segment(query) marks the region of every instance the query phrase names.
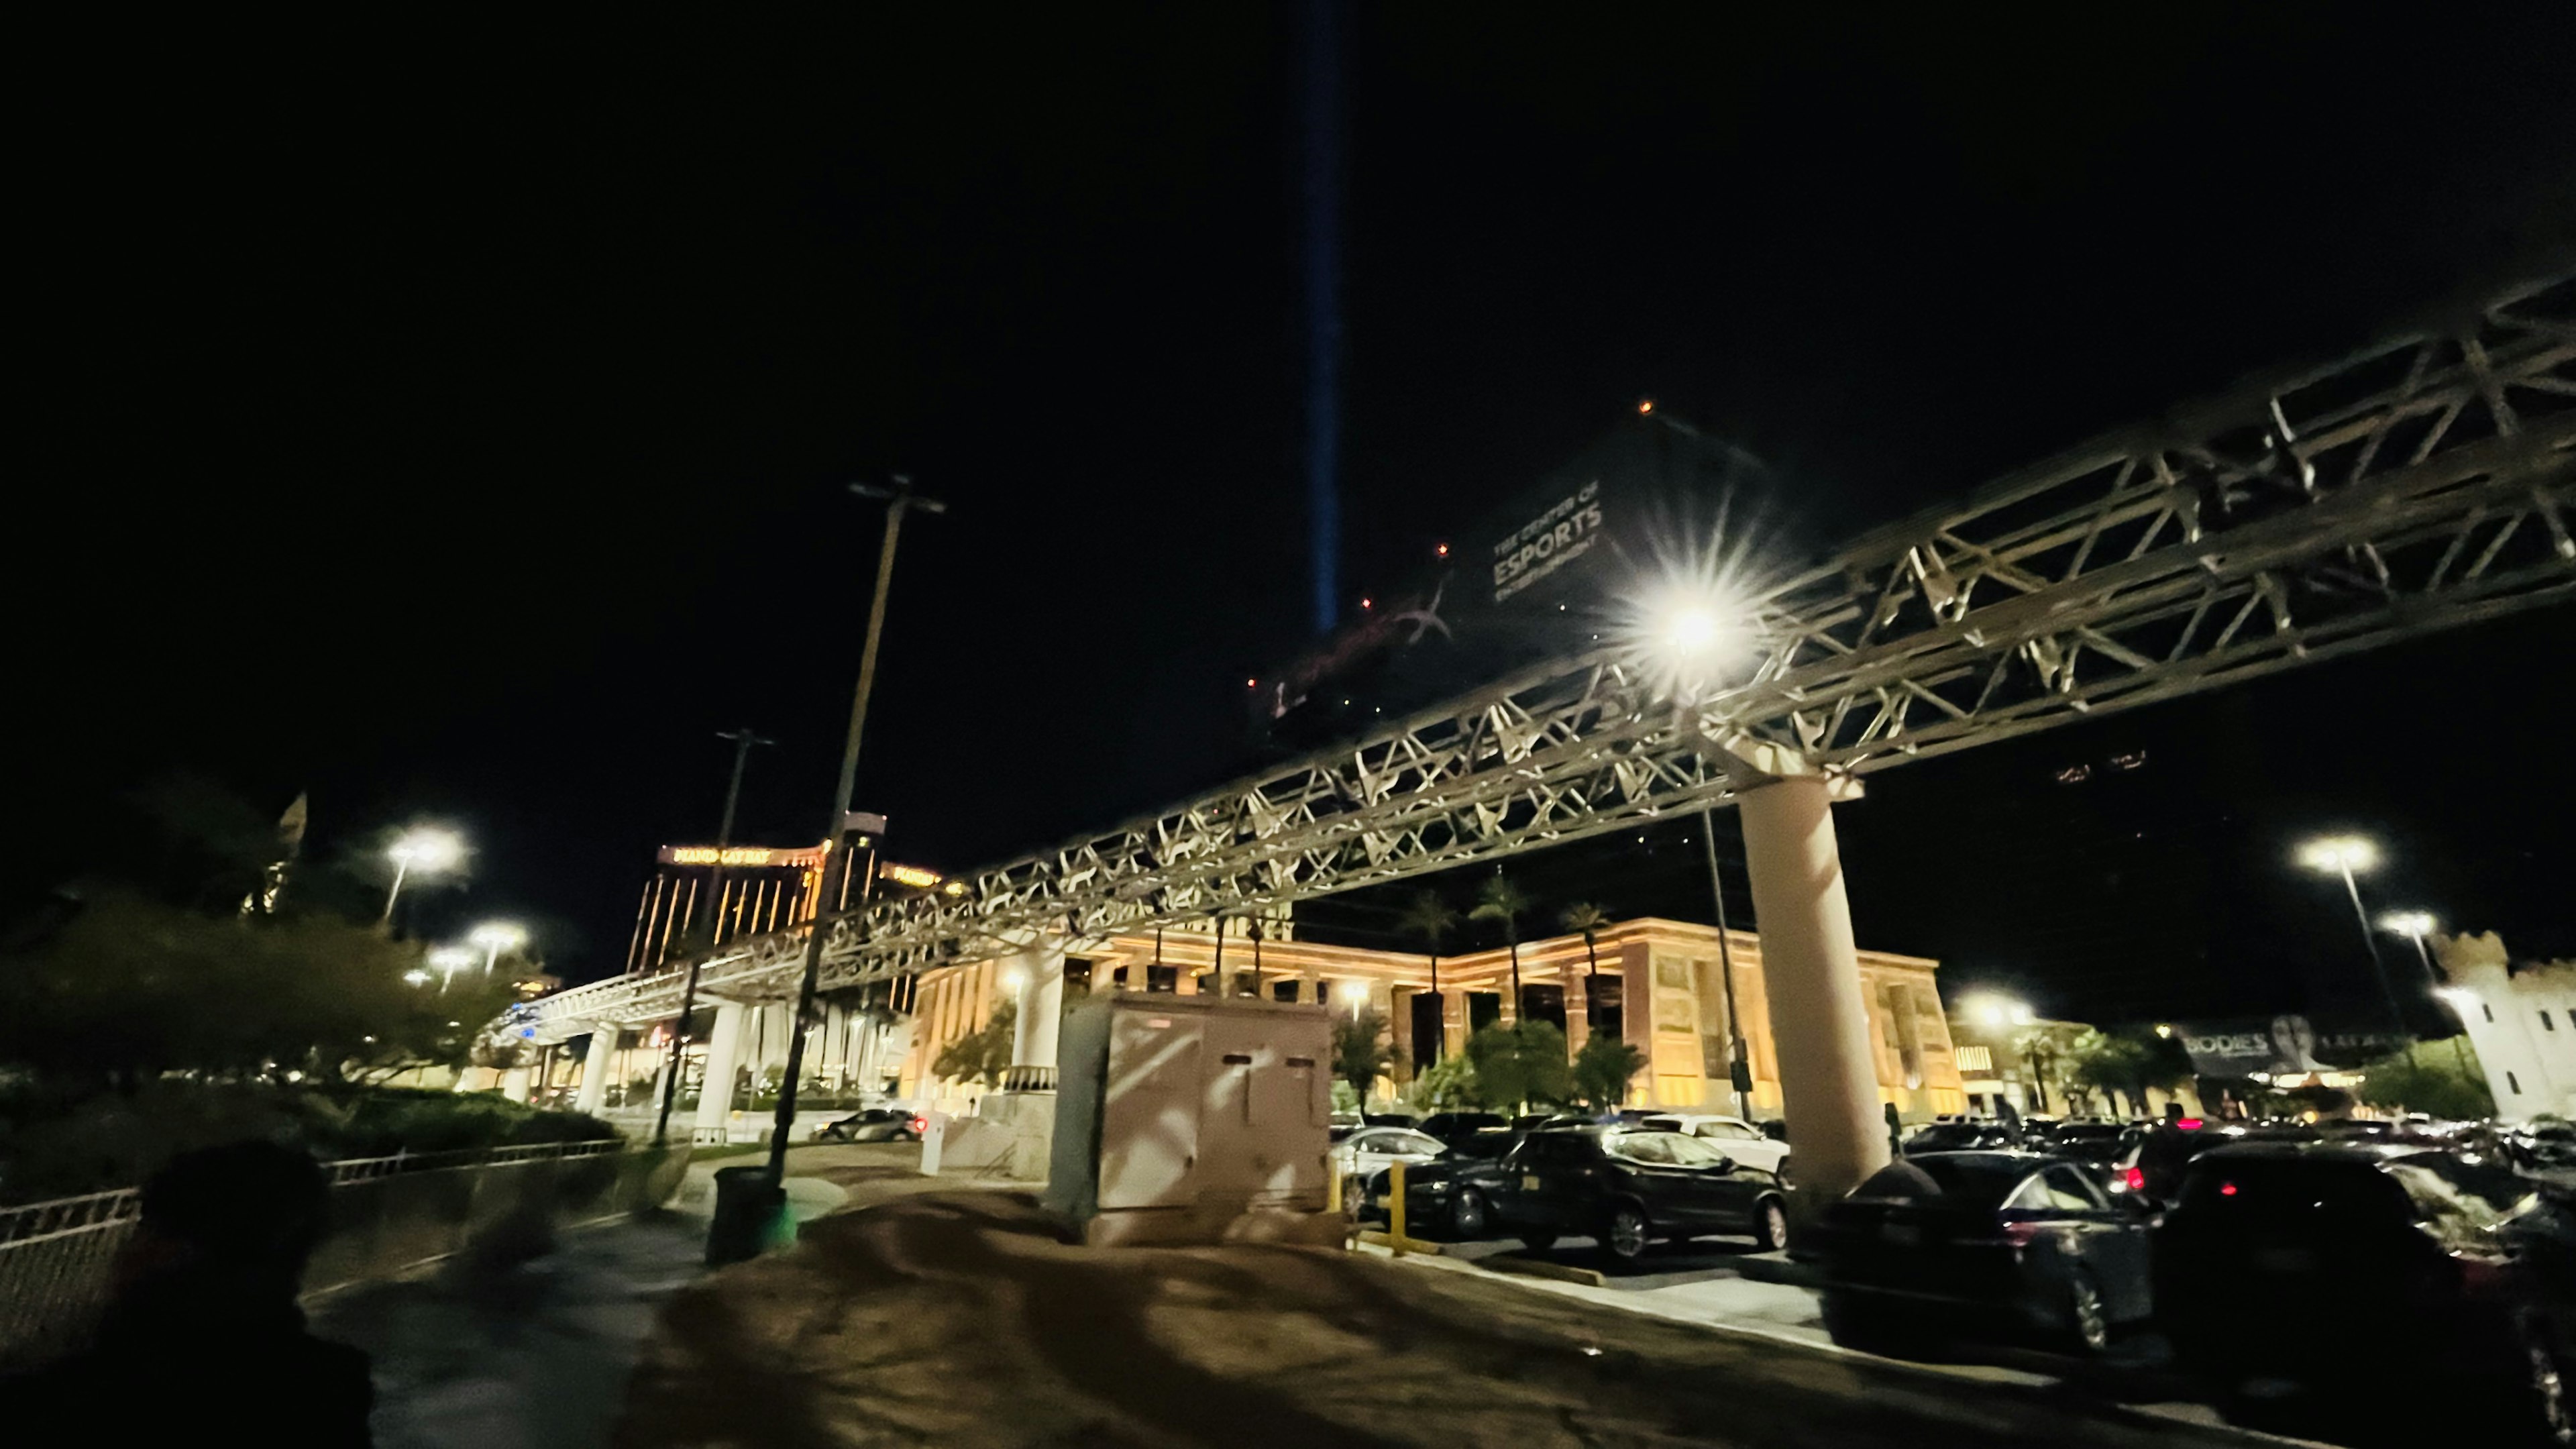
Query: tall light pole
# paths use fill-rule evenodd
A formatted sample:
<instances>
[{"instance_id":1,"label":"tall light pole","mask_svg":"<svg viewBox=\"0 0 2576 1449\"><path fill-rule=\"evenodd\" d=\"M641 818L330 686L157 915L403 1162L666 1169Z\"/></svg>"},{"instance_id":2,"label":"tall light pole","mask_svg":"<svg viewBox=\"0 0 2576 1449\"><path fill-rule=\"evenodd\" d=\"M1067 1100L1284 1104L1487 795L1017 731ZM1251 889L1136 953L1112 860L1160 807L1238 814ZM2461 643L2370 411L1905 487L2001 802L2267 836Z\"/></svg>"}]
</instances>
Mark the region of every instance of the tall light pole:
<instances>
[{"instance_id":1,"label":"tall light pole","mask_svg":"<svg viewBox=\"0 0 2576 1449\"><path fill-rule=\"evenodd\" d=\"M1713 810L1705 805L1700 812L1711 892L1715 907L1725 1012L1729 1037L1729 1072L1740 1119L1750 1122L1749 1094L1750 1080L1748 1044L1740 1026L1722 881L1714 840Z\"/></svg>"},{"instance_id":2,"label":"tall light pole","mask_svg":"<svg viewBox=\"0 0 2576 1449\"><path fill-rule=\"evenodd\" d=\"M717 860L711 875L715 905L716 932L720 932L723 905L724 853L731 844L740 791L750 750L755 746L775 744L745 726L716 736L736 746L717 838ZM657 1148L667 1144L667 1128L682 1067L684 1046L690 1035L695 998L705 954L691 949L679 1016L674 1026L654 1141ZM716 933L711 931L709 946L716 944Z\"/></svg>"},{"instance_id":3,"label":"tall light pole","mask_svg":"<svg viewBox=\"0 0 2576 1449\"><path fill-rule=\"evenodd\" d=\"M425 958L428 966L437 970L440 978L440 996L446 994L457 971L471 966L475 955L470 949L459 946L447 946L431 950Z\"/></svg>"},{"instance_id":4,"label":"tall light pole","mask_svg":"<svg viewBox=\"0 0 2576 1449\"><path fill-rule=\"evenodd\" d=\"M2402 1042L2411 1042L2413 1038L2358 890L2356 874L2375 868L2379 858L2377 847L2366 838L2355 836L2331 836L2312 840L2300 846L2297 857L2299 864L2322 873L2339 875L2344 884L2394 1023Z\"/></svg>"},{"instance_id":5,"label":"tall light pole","mask_svg":"<svg viewBox=\"0 0 2576 1449\"><path fill-rule=\"evenodd\" d=\"M527 944L528 934L524 928L509 922L488 922L476 927L469 935L470 942L485 949L484 976L489 979L497 963L497 956L506 950L517 950Z\"/></svg>"},{"instance_id":6,"label":"tall light pole","mask_svg":"<svg viewBox=\"0 0 2576 1449\"><path fill-rule=\"evenodd\" d=\"M896 474L891 489L853 483L853 494L886 501L886 517L880 559L842 761L830 804L826 836L826 858L816 912L811 920L796 1008L790 1023L788 1056L779 1096L767 1165L766 1184L774 1193L782 1184L805 1041L804 1020L811 1009L830 925L823 912L824 902L838 903L847 877L849 855L846 840L866 717L872 690L902 522L911 508L942 515L945 504L916 494L909 478Z\"/></svg>"},{"instance_id":7,"label":"tall light pole","mask_svg":"<svg viewBox=\"0 0 2576 1449\"><path fill-rule=\"evenodd\" d=\"M387 853L396 865L396 872L387 896L381 921L390 925L399 893L409 873L416 869L427 875L446 869L462 857L463 843L451 832L428 828L416 828L396 839Z\"/></svg>"},{"instance_id":8,"label":"tall light pole","mask_svg":"<svg viewBox=\"0 0 2576 1449\"><path fill-rule=\"evenodd\" d=\"M2442 978L2431 959L2426 940L2437 924L2433 915L2422 911L2397 911L2384 914L2379 923L2383 928L2407 937L2414 944L2429 988L2437 998L2448 999L2443 989ZM2453 1037L2455 1057L2464 1077L2472 1075L2466 1048L2466 1018L2462 1015L2463 1031Z\"/></svg>"}]
</instances>

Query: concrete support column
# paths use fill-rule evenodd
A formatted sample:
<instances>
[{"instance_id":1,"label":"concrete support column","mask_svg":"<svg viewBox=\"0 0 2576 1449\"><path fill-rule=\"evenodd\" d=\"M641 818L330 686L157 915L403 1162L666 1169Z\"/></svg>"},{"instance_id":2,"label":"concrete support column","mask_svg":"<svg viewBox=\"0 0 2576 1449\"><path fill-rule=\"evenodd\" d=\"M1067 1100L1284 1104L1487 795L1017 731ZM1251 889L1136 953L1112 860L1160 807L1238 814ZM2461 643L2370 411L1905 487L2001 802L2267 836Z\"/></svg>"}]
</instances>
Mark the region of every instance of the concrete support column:
<instances>
[{"instance_id":1,"label":"concrete support column","mask_svg":"<svg viewBox=\"0 0 2576 1449\"><path fill-rule=\"evenodd\" d=\"M733 1098L733 1087L745 1026L746 1008L736 1003L717 1003L714 1025L709 1035L701 1093L694 1124L699 1133L721 1133L726 1129Z\"/></svg>"},{"instance_id":2,"label":"concrete support column","mask_svg":"<svg viewBox=\"0 0 2576 1449\"><path fill-rule=\"evenodd\" d=\"M500 1076L500 1088L506 1100L526 1104L531 1095L533 1068L525 1066L506 1069Z\"/></svg>"},{"instance_id":3,"label":"concrete support column","mask_svg":"<svg viewBox=\"0 0 2576 1449\"><path fill-rule=\"evenodd\" d=\"M604 1108L604 1099L620 1029L615 1024L594 1024L586 1052L576 1099L576 1111L594 1116Z\"/></svg>"},{"instance_id":4,"label":"concrete support column","mask_svg":"<svg viewBox=\"0 0 2576 1449\"><path fill-rule=\"evenodd\" d=\"M1869 1018L1825 779L1796 776L1744 793L1739 804L1788 1127L1796 1154L1798 1191L1812 1205L1836 1200L1890 1160L1871 1050Z\"/></svg>"},{"instance_id":5,"label":"concrete support column","mask_svg":"<svg viewBox=\"0 0 2576 1449\"><path fill-rule=\"evenodd\" d=\"M1010 958L1009 969L1018 972L1021 983L1017 991L1013 1065L1054 1067L1057 1062L1058 1037L1063 1007L1065 953L1062 942L1049 942Z\"/></svg>"}]
</instances>

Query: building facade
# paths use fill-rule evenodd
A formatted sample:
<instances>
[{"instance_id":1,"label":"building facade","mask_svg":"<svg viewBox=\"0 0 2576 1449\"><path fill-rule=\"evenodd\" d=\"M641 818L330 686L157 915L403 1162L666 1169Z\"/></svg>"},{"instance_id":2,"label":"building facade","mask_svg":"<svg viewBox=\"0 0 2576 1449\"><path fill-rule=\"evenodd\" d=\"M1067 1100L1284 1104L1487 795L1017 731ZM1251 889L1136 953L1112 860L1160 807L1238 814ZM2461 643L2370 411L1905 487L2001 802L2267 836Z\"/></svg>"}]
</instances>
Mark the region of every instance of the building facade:
<instances>
[{"instance_id":1,"label":"building facade","mask_svg":"<svg viewBox=\"0 0 2576 1449\"><path fill-rule=\"evenodd\" d=\"M2502 1121L2521 1121L2542 1114L2576 1117L2576 961L2514 962L2496 933L2431 938L2445 983L2440 993L2462 1018Z\"/></svg>"},{"instance_id":2,"label":"building facade","mask_svg":"<svg viewBox=\"0 0 2576 1449\"><path fill-rule=\"evenodd\" d=\"M893 1089L910 1101L962 1103L975 1089L933 1075L942 1048L981 1028L1005 998L1019 1002L1021 1063L1053 1067L1053 1018L1085 992L1117 990L1198 994L1222 991L1350 1009L1373 1004L1390 1024L1407 1059L1400 1080L1434 1057L1459 1052L1473 1029L1515 1020L1517 1006L1560 1025L1575 1051L1596 1031L1614 1031L1640 1050L1646 1062L1633 1087L1634 1105L1675 1110L1736 1111L1728 1070L1730 993L1750 1061L1749 1111L1761 1118L1779 1117L1783 1102L1759 937L1695 924L1648 918L1617 923L1594 934L1525 942L1518 948L1519 1004L1513 996L1514 951L1501 948L1442 958L1284 939L1278 922L1256 937L1235 921L1222 939L1202 929L1116 937L1067 955L1041 950L926 972L913 986L909 1039ZM1864 950L1860 954L1880 1096L1910 1122L1964 1110L1966 1103L1931 960Z\"/></svg>"}]
</instances>

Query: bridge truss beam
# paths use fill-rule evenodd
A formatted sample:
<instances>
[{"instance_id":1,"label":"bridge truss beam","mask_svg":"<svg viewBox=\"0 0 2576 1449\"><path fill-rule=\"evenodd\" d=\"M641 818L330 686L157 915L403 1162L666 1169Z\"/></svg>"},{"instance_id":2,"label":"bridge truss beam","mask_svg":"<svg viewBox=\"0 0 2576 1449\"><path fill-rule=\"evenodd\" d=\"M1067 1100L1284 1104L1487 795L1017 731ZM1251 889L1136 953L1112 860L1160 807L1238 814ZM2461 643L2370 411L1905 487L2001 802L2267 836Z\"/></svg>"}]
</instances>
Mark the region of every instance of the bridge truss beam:
<instances>
[{"instance_id":1,"label":"bridge truss beam","mask_svg":"<svg viewBox=\"0 0 2576 1449\"><path fill-rule=\"evenodd\" d=\"M1844 782L1911 760L2172 699L2424 633L2576 597L2576 277L2504 293L2466 317L2100 440L1854 542L1829 563L1759 590L1746 604L1760 652L1744 681L1680 703L1660 693L1649 662L1609 650L1541 666L1347 744L1106 832L962 877L963 893L885 903L824 922L826 990L1010 951L1046 930L1093 938L1383 883L1694 810L1786 774L1820 773ZM679 973L665 969L560 992L531 1010L540 1038L677 1014ZM806 927L731 943L703 969L701 991L737 1000L793 995Z\"/></svg>"}]
</instances>

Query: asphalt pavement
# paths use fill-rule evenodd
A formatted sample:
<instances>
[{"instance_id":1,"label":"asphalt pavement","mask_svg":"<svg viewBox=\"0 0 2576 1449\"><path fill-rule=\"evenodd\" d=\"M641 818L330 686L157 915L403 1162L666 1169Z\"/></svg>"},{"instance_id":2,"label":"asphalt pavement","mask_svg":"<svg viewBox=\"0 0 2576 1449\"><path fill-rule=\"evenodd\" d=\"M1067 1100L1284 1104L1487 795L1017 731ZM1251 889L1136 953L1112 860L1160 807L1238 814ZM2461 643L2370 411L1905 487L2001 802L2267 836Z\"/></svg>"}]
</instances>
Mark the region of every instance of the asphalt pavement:
<instances>
[{"instance_id":1,"label":"asphalt pavement","mask_svg":"<svg viewBox=\"0 0 2576 1449\"><path fill-rule=\"evenodd\" d=\"M326 1296L309 1307L315 1333L367 1351L376 1385L375 1436L380 1449L581 1449L606 1443L643 1343L664 1306L678 1290L706 1275L703 1258L715 1167L757 1164L757 1156L736 1155L695 1163L669 1210L563 1231L553 1251L523 1262L497 1265L455 1260L409 1279L363 1286ZM854 1202L862 1205L942 1185L913 1171L919 1148L895 1144L797 1147L789 1156L789 1217L804 1223Z\"/></svg>"}]
</instances>

